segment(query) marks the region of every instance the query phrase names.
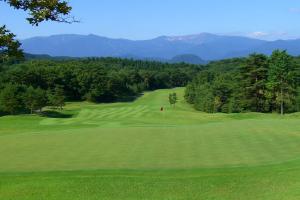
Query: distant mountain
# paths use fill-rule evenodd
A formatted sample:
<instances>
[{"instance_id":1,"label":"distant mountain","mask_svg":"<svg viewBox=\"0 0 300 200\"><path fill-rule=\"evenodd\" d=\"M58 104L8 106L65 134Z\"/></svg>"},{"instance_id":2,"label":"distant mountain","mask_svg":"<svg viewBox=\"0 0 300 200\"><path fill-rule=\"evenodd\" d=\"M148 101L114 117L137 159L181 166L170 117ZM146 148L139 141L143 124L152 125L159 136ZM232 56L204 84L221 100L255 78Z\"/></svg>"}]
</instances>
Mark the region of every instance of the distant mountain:
<instances>
[{"instance_id":1,"label":"distant mountain","mask_svg":"<svg viewBox=\"0 0 300 200\"><path fill-rule=\"evenodd\" d=\"M254 49L249 49L242 51L236 52L232 52L226 56L231 57L235 56L236 57L240 56L244 56L254 52L261 53L269 55L273 52L272 51L276 49L287 50L291 55L298 56L300 55L300 39L296 39L298 40L280 40L269 42L265 42L264 44L256 46Z\"/></svg>"},{"instance_id":2,"label":"distant mountain","mask_svg":"<svg viewBox=\"0 0 300 200\"><path fill-rule=\"evenodd\" d=\"M142 58L135 56L129 56L131 55L120 57L121 58L128 59L141 60L156 61L168 63L179 63L198 64L207 64L208 62L203 60L197 56L195 55L190 54L186 54L184 55L180 55L176 56L169 60L168 59L156 58ZM52 56L45 54L34 54L24 53L25 59L28 60L37 60L35 59L42 60L64 60L77 59L81 59L80 57L76 57L58 56Z\"/></svg>"},{"instance_id":3,"label":"distant mountain","mask_svg":"<svg viewBox=\"0 0 300 200\"><path fill-rule=\"evenodd\" d=\"M54 60L63 60L74 59L78 59L75 57L59 56L55 56L55 57L45 54L30 54L25 52L24 55L25 59L28 60L35 60L33 59L45 60L49 59Z\"/></svg>"},{"instance_id":4,"label":"distant mountain","mask_svg":"<svg viewBox=\"0 0 300 200\"><path fill-rule=\"evenodd\" d=\"M24 53L24 56L26 60L37 59L51 59L52 57L48 55L44 54L43 55L41 54L34 54Z\"/></svg>"},{"instance_id":5,"label":"distant mountain","mask_svg":"<svg viewBox=\"0 0 300 200\"><path fill-rule=\"evenodd\" d=\"M276 49L286 49L291 55L300 55L300 40L289 40L267 41L244 37L236 36L225 36L205 33L195 35L179 36L163 36L149 40L138 40L114 39L93 35L76 35L72 34L68 35L57 35L46 37L36 37L24 40L21 41L23 49L30 54L46 54L52 56L83 57L105 57L109 56L114 57L122 57L144 59L150 58L157 60L169 60L178 55L194 55L205 60L216 60L241 56L247 56L248 54L256 52L269 54Z\"/></svg>"},{"instance_id":6,"label":"distant mountain","mask_svg":"<svg viewBox=\"0 0 300 200\"><path fill-rule=\"evenodd\" d=\"M191 54L185 54L183 55L179 55L172 58L169 62L174 63L179 63L184 62L182 63L197 64L207 64L207 61L205 61L199 57L195 55Z\"/></svg>"}]
</instances>

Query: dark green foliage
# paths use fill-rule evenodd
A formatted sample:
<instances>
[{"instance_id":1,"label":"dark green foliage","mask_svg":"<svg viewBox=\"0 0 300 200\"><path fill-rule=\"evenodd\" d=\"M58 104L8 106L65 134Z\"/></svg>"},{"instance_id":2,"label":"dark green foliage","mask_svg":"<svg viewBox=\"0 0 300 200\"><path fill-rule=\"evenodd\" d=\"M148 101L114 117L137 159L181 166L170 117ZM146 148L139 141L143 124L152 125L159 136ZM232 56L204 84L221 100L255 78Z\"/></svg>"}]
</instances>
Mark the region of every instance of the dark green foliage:
<instances>
[{"instance_id":1,"label":"dark green foliage","mask_svg":"<svg viewBox=\"0 0 300 200\"><path fill-rule=\"evenodd\" d=\"M170 105L171 105L175 107L176 102L177 104L178 97L177 99L177 94L175 93L170 93L169 96L169 101Z\"/></svg>"},{"instance_id":2,"label":"dark green foliage","mask_svg":"<svg viewBox=\"0 0 300 200\"><path fill-rule=\"evenodd\" d=\"M22 101L25 105L20 104L21 110L29 113L41 109L44 105L44 99L40 97L47 91L48 105L57 108L62 108L65 101L80 101L85 100L98 103L105 102L129 101L140 95L143 91L186 86L185 85L201 70L201 66L185 64L173 64L145 61L137 61L113 58L87 58L89 59L61 60L32 60L13 65L9 65L3 68L0 77L0 90L8 84L13 84L22 85L25 89L28 88L26 94L22 96ZM40 98L42 102L36 102Z\"/></svg>"},{"instance_id":3,"label":"dark green foliage","mask_svg":"<svg viewBox=\"0 0 300 200\"><path fill-rule=\"evenodd\" d=\"M223 112L227 113L232 112L237 112L241 111L240 104L236 98L236 96L241 92L237 88L237 84L232 80L232 76L228 74L218 73L212 73L208 71L204 71L203 73L200 73L198 77L191 83L187 87L185 96L188 98L188 102L193 103L196 109L206 112L212 113L217 112ZM234 105L233 102L237 102Z\"/></svg>"},{"instance_id":4,"label":"dark green foliage","mask_svg":"<svg viewBox=\"0 0 300 200\"><path fill-rule=\"evenodd\" d=\"M240 68L244 66L247 60L247 58L230 58L232 59L228 59L217 61L213 61L209 63L206 67L211 72L225 73L231 71L229 72L239 71Z\"/></svg>"},{"instance_id":5,"label":"dark green foliage","mask_svg":"<svg viewBox=\"0 0 300 200\"><path fill-rule=\"evenodd\" d=\"M24 106L22 98L24 94L24 87L14 84L7 84L2 90L1 88L0 97L0 110L6 113L13 114L15 114L21 112L24 108Z\"/></svg>"},{"instance_id":6,"label":"dark green foliage","mask_svg":"<svg viewBox=\"0 0 300 200\"><path fill-rule=\"evenodd\" d=\"M208 65L206 70L200 72L197 76L186 88L185 97L188 103L194 104L195 108L201 111L212 113L217 112L229 113L249 111L254 112L282 112L280 113L299 111L299 92L297 92L297 87L299 88L299 67L300 60L297 58L293 58L284 51L274 51L271 57L260 54L253 54L244 59L230 59L217 62L213 62Z\"/></svg>"},{"instance_id":7,"label":"dark green foliage","mask_svg":"<svg viewBox=\"0 0 300 200\"><path fill-rule=\"evenodd\" d=\"M6 26L2 26L1 28L0 26L0 65L4 63L8 63L21 60L23 59L23 52L19 48L21 44L17 41L15 39L15 35L8 30L7 31Z\"/></svg>"},{"instance_id":8,"label":"dark green foliage","mask_svg":"<svg viewBox=\"0 0 300 200\"><path fill-rule=\"evenodd\" d=\"M64 105L65 105L65 98L64 91L62 87L57 85L53 91L49 91L48 94L48 99L49 105L59 109L62 110Z\"/></svg>"},{"instance_id":9,"label":"dark green foliage","mask_svg":"<svg viewBox=\"0 0 300 200\"><path fill-rule=\"evenodd\" d=\"M25 108L29 110L30 110L31 115L34 111L39 110L41 113L42 108L46 106L47 104L47 99L46 92L40 88L38 88L36 89L31 86L27 88L23 98L24 100Z\"/></svg>"},{"instance_id":10,"label":"dark green foliage","mask_svg":"<svg viewBox=\"0 0 300 200\"><path fill-rule=\"evenodd\" d=\"M244 90L245 106L251 110L251 111L260 112L264 112L269 111L267 104L268 106L268 104L266 96L267 90L266 86L268 74L268 69L269 65L268 61L268 57L262 54L251 54L247 59L245 66L241 68L241 75L243 83Z\"/></svg>"},{"instance_id":11,"label":"dark green foliage","mask_svg":"<svg viewBox=\"0 0 300 200\"><path fill-rule=\"evenodd\" d=\"M296 101L294 110L299 111L300 111L300 87L298 87L297 90L296 97Z\"/></svg>"}]
</instances>

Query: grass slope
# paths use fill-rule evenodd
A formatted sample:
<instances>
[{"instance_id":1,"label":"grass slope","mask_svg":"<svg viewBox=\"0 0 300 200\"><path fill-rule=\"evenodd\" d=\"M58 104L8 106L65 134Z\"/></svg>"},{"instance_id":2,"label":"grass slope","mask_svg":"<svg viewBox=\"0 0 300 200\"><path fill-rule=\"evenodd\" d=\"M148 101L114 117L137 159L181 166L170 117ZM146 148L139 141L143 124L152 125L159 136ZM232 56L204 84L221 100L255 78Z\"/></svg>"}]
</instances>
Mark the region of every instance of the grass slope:
<instances>
[{"instance_id":1,"label":"grass slope","mask_svg":"<svg viewBox=\"0 0 300 200\"><path fill-rule=\"evenodd\" d=\"M246 114L206 114L195 111L182 100L183 88L172 90L161 90L146 93L133 103L121 103L96 105L88 103L69 103L64 113L74 117L66 118L46 118L35 116L12 116L0 118L0 199L155 199L300 199L300 134L299 113L282 117L277 115L252 113ZM175 109L168 106L168 94L175 90L181 98ZM165 112L160 112L161 105L165 108Z\"/></svg>"}]
</instances>

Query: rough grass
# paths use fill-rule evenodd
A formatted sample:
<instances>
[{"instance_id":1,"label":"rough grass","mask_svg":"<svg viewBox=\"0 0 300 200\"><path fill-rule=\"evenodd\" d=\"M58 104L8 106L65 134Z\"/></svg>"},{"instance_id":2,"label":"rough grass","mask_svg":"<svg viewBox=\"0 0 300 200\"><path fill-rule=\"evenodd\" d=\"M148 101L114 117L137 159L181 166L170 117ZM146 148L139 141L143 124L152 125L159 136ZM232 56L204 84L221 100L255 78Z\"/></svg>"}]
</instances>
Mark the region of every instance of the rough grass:
<instances>
[{"instance_id":1,"label":"rough grass","mask_svg":"<svg viewBox=\"0 0 300 200\"><path fill-rule=\"evenodd\" d=\"M300 199L300 114L287 115L283 117L273 114L248 113L244 114L208 114L197 112L182 100L183 88L171 90L161 90L147 93L133 103L96 104L84 103L69 103L62 116L73 116L69 117L10 116L0 118L0 199L132 199L274 199ZM168 94L175 91L182 97L174 109L168 105ZM160 112L161 105L165 108L165 112Z\"/></svg>"}]
</instances>

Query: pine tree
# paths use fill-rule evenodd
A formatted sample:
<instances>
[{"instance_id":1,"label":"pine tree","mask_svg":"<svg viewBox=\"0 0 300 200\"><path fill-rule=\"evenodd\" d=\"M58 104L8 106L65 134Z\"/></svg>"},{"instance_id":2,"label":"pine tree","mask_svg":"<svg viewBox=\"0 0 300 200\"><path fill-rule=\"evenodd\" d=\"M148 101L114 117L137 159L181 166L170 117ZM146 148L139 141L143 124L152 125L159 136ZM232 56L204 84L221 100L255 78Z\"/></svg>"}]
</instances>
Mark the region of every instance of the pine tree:
<instances>
[{"instance_id":1,"label":"pine tree","mask_svg":"<svg viewBox=\"0 0 300 200\"><path fill-rule=\"evenodd\" d=\"M56 108L60 108L58 109L62 110L64 105L65 105L65 97L63 88L60 86L56 86L53 92L49 92L48 95L48 100L50 105L55 107Z\"/></svg>"},{"instance_id":2,"label":"pine tree","mask_svg":"<svg viewBox=\"0 0 300 200\"><path fill-rule=\"evenodd\" d=\"M31 86L29 88L28 87L24 96L24 100L25 106L28 110L29 109L31 114L34 112L32 111L39 110L41 113L42 108L47 105L47 100L45 91L39 88L35 89Z\"/></svg>"},{"instance_id":3,"label":"pine tree","mask_svg":"<svg viewBox=\"0 0 300 200\"><path fill-rule=\"evenodd\" d=\"M10 114L16 114L21 110L23 106L22 101L23 90L21 86L12 84L8 84L1 90L0 97L0 108L1 110Z\"/></svg>"},{"instance_id":4,"label":"pine tree","mask_svg":"<svg viewBox=\"0 0 300 200\"><path fill-rule=\"evenodd\" d=\"M295 82L296 78L295 67L292 57L285 51L276 50L272 54L270 60L270 66L268 80L268 87L271 92L271 96L273 104L273 106L276 110L280 110L281 115L283 115L285 111L284 110L291 104L295 101L296 95L296 86Z\"/></svg>"},{"instance_id":5,"label":"pine tree","mask_svg":"<svg viewBox=\"0 0 300 200\"><path fill-rule=\"evenodd\" d=\"M247 109L251 111L259 112L268 111L268 108L266 108L266 104L267 100L266 95L267 89L266 82L267 84L268 66L268 57L262 54L253 54L248 57L246 64L242 69L242 74L241 72L243 83L243 85L245 89L244 92L244 96L246 104Z\"/></svg>"}]
</instances>

